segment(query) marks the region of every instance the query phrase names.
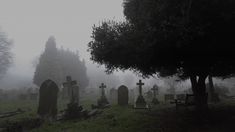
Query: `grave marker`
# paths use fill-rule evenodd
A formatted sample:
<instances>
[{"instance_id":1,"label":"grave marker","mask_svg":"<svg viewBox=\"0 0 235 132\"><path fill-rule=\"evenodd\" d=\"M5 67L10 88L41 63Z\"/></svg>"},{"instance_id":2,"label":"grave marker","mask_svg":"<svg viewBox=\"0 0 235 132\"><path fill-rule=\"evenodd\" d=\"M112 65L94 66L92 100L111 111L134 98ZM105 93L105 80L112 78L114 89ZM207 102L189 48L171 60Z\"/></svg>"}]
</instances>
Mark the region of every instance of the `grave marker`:
<instances>
[{"instance_id":1,"label":"grave marker","mask_svg":"<svg viewBox=\"0 0 235 132\"><path fill-rule=\"evenodd\" d=\"M57 95L59 90L57 85L56 84L56 83L51 80L47 80L43 82L40 88L39 95L39 100L38 113L42 118L51 119L55 119L57 114Z\"/></svg>"},{"instance_id":2,"label":"grave marker","mask_svg":"<svg viewBox=\"0 0 235 132\"><path fill-rule=\"evenodd\" d=\"M113 87L110 91L110 97L109 97L111 105L112 104L117 104L117 99L118 101L117 97L118 99L117 95L118 97L117 90L114 88Z\"/></svg>"},{"instance_id":3,"label":"grave marker","mask_svg":"<svg viewBox=\"0 0 235 132\"><path fill-rule=\"evenodd\" d=\"M76 95L78 95L78 90L74 90L79 87L76 87L77 82L74 80L73 82L71 76L67 76L66 78L66 82L64 83L63 84L64 87L67 88L69 99L70 97L70 103L74 103L78 101L79 100L75 100L77 99Z\"/></svg>"},{"instance_id":4,"label":"grave marker","mask_svg":"<svg viewBox=\"0 0 235 132\"><path fill-rule=\"evenodd\" d=\"M123 85L119 87L118 90L118 105L122 105L123 106L128 105L129 96L128 93L128 88L125 86Z\"/></svg>"},{"instance_id":5,"label":"grave marker","mask_svg":"<svg viewBox=\"0 0 235 132\"><path fill-rule=\"evenodd\" d=\"M108 104L109 104L109 103L105 95L105 90L104 90L106 87L107 86L103 84L105 83L101 83L101 86L98 87L101 89L101 95L100 100L99 98L97 102L99 107L103 107Z\"/></svg>"},{"instance_id":6,"label":"grave marker","mask_svg":"<svg viewBox=\"0 0 235 132\"><path fill-rule=\"evenodd\" d=\"M78 83L76 81L72 81L72 80L71 76L67 76L66 79L67 82L63 83L64 86L67 87L69 95L70 95L70 101L68 105L67 103L67 109L65 111L64 118L67 119L74 119L82 117L84 114L83 109L82 106L79 105L79 88L76 84Z\"/></svg>"},{"instance_id":7,"label":"grave marker","mask_svg":"<svg viewBox=\"0 0 235 132\"><path fill-rule=\"evenodd\" d=\"M151 90L153 90L153 98L152 103L156 105L157 104L159 104L159 102L156 96L158 94L158 90L159 90L157 85L155 84Z\"/></svg>"},{"instance_id":8,"label":"grave marker","mask_svg":"<svg viewBox=\"0 0 235 132\"><path fill-rule=\"evenodd\" d=\"M136 84L139 86L139 95L136 101L134 108L140 109L144 109L148 108L147 104L142 94L142 86L145 84L141 82L143 81L139 80L140 81Z\"/></svg>"},{"instance_id":9,"label":"grave marker","mask_svg":"<svg viewBox=\"0 0 235 132\"><path fill-rule=\"evenodd\" d=\"M131 89L129 93L129 103L134 104L135 102L135 94L134 89Z\"/></svg>"}]
</instances>

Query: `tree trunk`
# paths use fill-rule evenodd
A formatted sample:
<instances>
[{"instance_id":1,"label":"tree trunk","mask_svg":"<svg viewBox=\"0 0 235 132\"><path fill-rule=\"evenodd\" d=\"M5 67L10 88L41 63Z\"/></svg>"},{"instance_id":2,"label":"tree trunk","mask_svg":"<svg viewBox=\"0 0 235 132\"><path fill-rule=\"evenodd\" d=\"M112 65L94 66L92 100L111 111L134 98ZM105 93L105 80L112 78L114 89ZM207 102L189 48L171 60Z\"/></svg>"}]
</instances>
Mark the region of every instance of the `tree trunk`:
<instances>
[{"instance_id":1,"label":"tree trunk","mask_svg":"<svg viewBox=\"0 0 235 132\"><path fill-rule=\"evenodd\" d=\"M214 94L215 92L214 87L213 80L211 75L208 76L209 85L209 89L210 93Z\"/></svg>"},{"instance_id":2,"label":"tree trunk","mask_svg":"<svg viewBox=\"0 0 235 132\"><path fill-rule=\"evenodd\" d=\"M218 94L215 93L215 91L212 77L211 75L208 76L209 86L209 99L210 101L215 103L219 102L219 99Z\"/></svg>"},{"instance_id":3,"label":"tree trunk","mask_svg":"<svg viewBox=\"0 0 235 132\"><path fill-rule=\"evenodd\" d=\"M207 75L200 75L198 78L198 80L196 76L191 76L190 78L192 85L192 89L195 96L195 101L196 109L201 112L204 111L206 111L208 109L208 105L207 100L208 94L206 92L206 88L205 81L207 77Z\"/></svg>"}]
</instances>

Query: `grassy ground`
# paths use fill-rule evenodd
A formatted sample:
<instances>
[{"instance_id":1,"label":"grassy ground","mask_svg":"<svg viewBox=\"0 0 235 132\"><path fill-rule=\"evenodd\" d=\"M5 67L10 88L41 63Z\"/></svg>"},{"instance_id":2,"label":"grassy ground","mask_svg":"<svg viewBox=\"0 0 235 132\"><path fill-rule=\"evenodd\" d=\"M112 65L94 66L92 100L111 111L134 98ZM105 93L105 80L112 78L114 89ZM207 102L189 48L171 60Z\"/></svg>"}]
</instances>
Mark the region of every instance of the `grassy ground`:
<instances>
[{"instance_id":1,"label":"grassy ground","mask_svg":"<svg viewBox=\"0 0 235 132\"><path fill-rule=\"evenodd\" d=\"M29 131L36 132L96 132L229 132L235 129L235 125L233 124L235 121L235 101L227 101L214 105L210 105L210 111L206 114L202 116L202 114L197 114L191 109L185 110L187 109L182 108L178 111L176 111L174 106L164 105L159 105L150 110L135 110L128 106L129 107L112 106L111 108L105 109L103 111L100 115L84 120L85 119L78 120L58 122L44 122L41 127L33 129ZM0 111L14 109L19 107L23 109L32 109L24 114L9 118L6 120L17 120L19 121L26 118L32 118L36 117L36 108L37 104L34 102L22 102L20 103L16 101L14 105L8 103L4 104L0 102ZM88 104L84 107L89 107L92 101L88 100L83 100L84 104ZM59 108L61 109L67 105L60 103Z\"/></svg>"}]
</instances>

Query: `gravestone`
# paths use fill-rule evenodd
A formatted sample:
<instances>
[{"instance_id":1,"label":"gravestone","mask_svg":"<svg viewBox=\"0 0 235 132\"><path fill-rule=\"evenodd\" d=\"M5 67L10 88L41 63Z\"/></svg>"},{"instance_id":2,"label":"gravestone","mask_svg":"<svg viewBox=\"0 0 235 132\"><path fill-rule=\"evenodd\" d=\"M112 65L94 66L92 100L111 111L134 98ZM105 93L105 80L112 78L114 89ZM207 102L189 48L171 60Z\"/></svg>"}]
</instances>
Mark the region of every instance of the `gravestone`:
<instances>
[{"instance_id":1,"label":"gravestone","mask_svg":"<svg viewBox=\"0 0 235 132\"><path fill-rule=\"evenodd\" d=\"M150 102L151 99L152 101L153 97L153 92L150 90L148 90L148 91L144 93L144 97L148 103L149 102Z\"/></svg>"},{"instance_id":2,"label":"gravestone","mask_svg":"<svg viewBox=\"0 0 235 132\"><path fill-rule=\"evenodd\" d=\"M134 89L130 89L129 92L129 103L134 104L135 102L135 94Z\"/></svg>"},{"instance_id":3,"label":"gravestone","mask_svg":"<svg viewBox=\"0 0 235 132\"><path fill-rule=\"evenodd\" d=\"M123 85L119 87L118 90L118 105L119 105L123 106L128 105L129 95L128 96L129 91L128 93L128 88L125 86Z\"/></svg>"},{"instance_id":4,"label":"gravestone","mask_svg":"<svg viewBox=\"0 0 235 132\"><path fill-rule=\"evenodd\" d=\"M82 106L79 105L79 88L76 84L78 83L76 81L72 81L71 75L66 77L66 81L67 82L63 83L64 87L65 87L69 90L68 91L70 97L70 101L68 105L67 103L67 109L65 110L64 119L70 119L81 118L79 117L83 116L83 111L82 113L83 109Z\"/></svg>"},{"instance_id":5,"label":"gravestone","mask_svg":"<svg viewBox=\"0 0 235 132\"><path fill-rule=\"evenodd\" d=\"M108 104L109 104L109 103L105 95L105 90L104 90L106 87L107 86L103 84L105 83L101 83L101 86L99 87L101 90L101 95L100 99L98 99L97 103L99 107L103 107Z\"/></svg>"},{"instance_id":6,"label":"gravestone","mask_svg":"<svg viewBox=\"0 0 235 132\"><path fill-rule=\"evenodd\" d=\"M47 119L55 119L57 114L57 95L59 90L57 85L56 84L56 83L51 80L47 80L42 83L42 84L39 91L39 102L38 113L42 118Z\"/></svg>"},{"instance_id":7,"label":"gravestone","mask_svg":"<svg viewBox=\"0 0 235 132\"><path fill-rule=\"evenodd\" d=\"M68 95L68 96L70 99L70 103L74 103L79 101L77 100L75 100L79 98L75 96L78 96L78 87L76 87L77 83L75 80L73 82L71 76L67 76L66 78L66 82L64 83L63 84L63 85L67 91Z\"/></svg>"},{"instance_id":8,"label":"gravestone","mask_svg":"<svg viewBox=\"0 0 235 132\"><path fill-rule=\"evenodd\" d=\"M117 104L117 90L114 88L113 87L110 91L110 97L109 97L111 105L112 104Z\"/></svg>"},{"instance_id":9,"label":"gravestone","mask_svg":"<svg viewBox=\"0 0 235 132\"><path fill-rule=\"evenodd\" d=\"M78 103L79 106L79 97L80 99L79 92L79 86L76 85L72 87L73 91L73 97L74 103Z\"/></svg>"},{"instance_id":10,"label":"gravestone","mask_svg":"<svg viewBox=\"0 0 235 132\"><path fill-rule=\"evenodd\" d=\"M136 84L139 86L139 95L136 101L134 108L141 109L143 109L148 108L147 104L142 94L142 86L145 84L141 82L143 81L139 80L140 81Z\"/></svg>"},{"instance_id":11,"label":"gravestone","mask_svg":"<svg viewBox=\"0 0 235 132\"><path fill-rule=\"evenodd\" d=\"M152 89L150 90L153 90L153 98L152 102L154 105L159 104L159 102L156 96L158 94L158 90L159 90L157 85L154 85Z\"/></svg>"}]
</instances>

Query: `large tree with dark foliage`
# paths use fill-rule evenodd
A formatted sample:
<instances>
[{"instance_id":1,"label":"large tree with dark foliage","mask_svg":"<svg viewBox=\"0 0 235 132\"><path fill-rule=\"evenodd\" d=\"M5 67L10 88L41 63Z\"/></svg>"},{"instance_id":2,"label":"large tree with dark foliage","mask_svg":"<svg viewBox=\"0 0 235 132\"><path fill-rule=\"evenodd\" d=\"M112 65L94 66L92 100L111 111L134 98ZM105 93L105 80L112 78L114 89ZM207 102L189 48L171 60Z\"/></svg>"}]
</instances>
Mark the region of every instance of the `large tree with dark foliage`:
<instances>
[{"instance_id":1,"label":"large tree with dark foliage","mask_svg":"<svg viewBox=\"0 0 235 132\"><path fill-rule=\"evenodd\" d=\"M147 77L157 73L162 77L176 75L184 79L190 78L193 91L195 95L197 108L201 110L207 108L207 95L205 91L205 81L208 75L219 77L229 77L235 74L235 16L235 1L231 0L144 0L124 0L124 14L127 21L123 22L107 21L98 26L93 27L92 40L88 45L92 60L100 64L105 64L108 73L116 69L124 70L129 69L138 72Z\"/></svg>"},{"instance_id":2,"label":"large tree with dark foliage","mask_svg":"<svg viewBox=\"0 0 235 132\"><path fill-rule=\"evenodd\" d=\"M87 71L86 67L85 62L84 60L80 60L80 58L78 54L68 50L64 50L63 48L59 49L56 48L56 43L54 37L50 37L46 43L46 45L44 53L40 56L39 61L39 63L37 64L33 80L36 85L40 86L42 82L46 80L46 79L50 79L56 82L59 86L65 81L66 77L66 76L70 76L74 79L78 81L78 85L79 85L81 89L85 89L88 85L89 82L86 71Z\"/></svg>"},{"instance_id":3,"label":"large tree with dark foliage","mask_svg":"<svg viewBox=\"0 0 235 132\"><path fill-rule=\"evenodd\" d=\"M12 63L12 55L10 51L11 49L12 41L8 39L7 34L6 36L5 32L0 31L0 77L1 79L6 72L9 67Z\"/></svg>"}]
</instances>

